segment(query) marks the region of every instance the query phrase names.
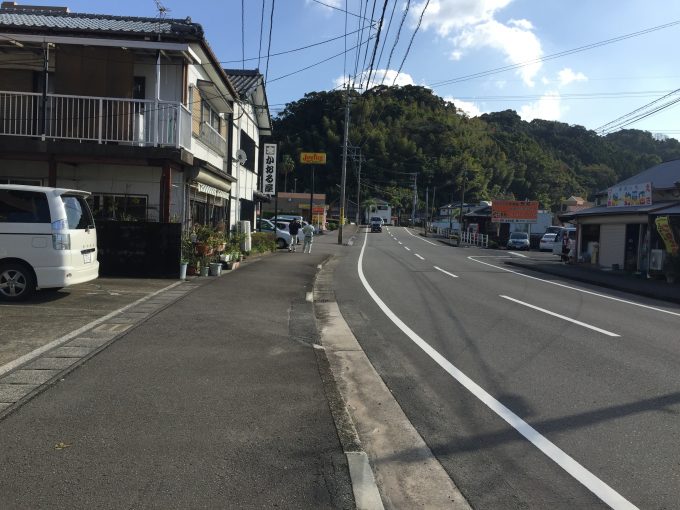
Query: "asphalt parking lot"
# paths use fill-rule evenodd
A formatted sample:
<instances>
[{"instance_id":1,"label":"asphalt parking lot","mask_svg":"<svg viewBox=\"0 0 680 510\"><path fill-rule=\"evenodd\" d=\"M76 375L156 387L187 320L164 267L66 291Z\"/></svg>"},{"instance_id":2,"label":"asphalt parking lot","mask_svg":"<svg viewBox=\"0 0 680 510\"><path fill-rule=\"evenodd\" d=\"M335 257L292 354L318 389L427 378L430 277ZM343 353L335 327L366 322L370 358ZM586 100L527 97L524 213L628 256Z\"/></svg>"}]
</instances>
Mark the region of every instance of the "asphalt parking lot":
<instances>
[{"instance_id":1,"label":"asphalt parking lot","mask_svg":"<svg viewBox=\"0 0 680 510\"><path fill-rule=\"evenodd\" d=\"M94 281L66 288L59 291L40 291L29 301L16 304L10 304L0 301L0 367L91 322L155 292L172 285L178 280L151 279L99 278Z\"/></svg>"}]
</instances>

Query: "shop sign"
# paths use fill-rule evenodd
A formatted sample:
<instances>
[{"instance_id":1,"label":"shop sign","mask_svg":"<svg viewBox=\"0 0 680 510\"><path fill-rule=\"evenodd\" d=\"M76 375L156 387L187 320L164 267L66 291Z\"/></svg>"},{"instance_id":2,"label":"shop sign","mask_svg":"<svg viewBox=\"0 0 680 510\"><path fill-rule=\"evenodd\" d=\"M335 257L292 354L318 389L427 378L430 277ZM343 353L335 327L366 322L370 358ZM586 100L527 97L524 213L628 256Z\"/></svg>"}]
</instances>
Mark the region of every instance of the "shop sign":
<instances>
[{"instance_id":1,"label":"shop sign","mask_svg":"<svg viewBox=\"0 0 680 510\"><path fill-rule=\"evenodd\" d=\"M522 201L500 200L494 200L492 203L492 208L491 221L497 223L533 223L537 222L538 207L539 203L536 201Z\"/></svg>"},{"instance_id":2,"label":"shop sign","mask_svg":"<svg viewBox=\"0 0 680 510\"><path fill-rule=\"evenodd\" d=\"M264 146L264 163L263 186L262 192L267 195L271 196L276 194L276 175L277 153L277 145L266 143Z\"/></svg>"},{"instance_id":3,"label":"shop sign","mask_svg":"<svg viewBox=\"0 0 680 510\"><path fill-rule=\"evenodd\" d=\"M200 192L221 198L225 199L229 199L229 193L226 192L205 184L198 182L197 185L197 190Z\"/></svg>"},{"instance_id":4,"label":"shop sign","mask_svg":"<svg viewBox=\"0 0 680 510\"><path fill-rule=\"evenodd\" d=\"M675 239L671 225L670 225L668 216L660 216L655 219L655 222L657 230L664 243L667 253L673 255L677 254L680 247L679 246Z\"/></svg>"},{"instance_id":5,"label":"shop sign","mask_svg":"<svg viewBox=\"0 0 680 510\"><path fill-rule=\"evenodd\" d=\"M301 152L300 155L300 163L303 164L322 164L322 165L326 164L326 153Z\"/></svg>"},{"instance_id":6,"label":"shop sign","mask_svg":"<svg viewBox=\"0 0 680 510\"><path fill-rule=\"evenodd\" d=\"M607 207L632 206L652 205L652 189L651 182L644 183L615 186L608 189Z\"/></svg>"}]
</instances>

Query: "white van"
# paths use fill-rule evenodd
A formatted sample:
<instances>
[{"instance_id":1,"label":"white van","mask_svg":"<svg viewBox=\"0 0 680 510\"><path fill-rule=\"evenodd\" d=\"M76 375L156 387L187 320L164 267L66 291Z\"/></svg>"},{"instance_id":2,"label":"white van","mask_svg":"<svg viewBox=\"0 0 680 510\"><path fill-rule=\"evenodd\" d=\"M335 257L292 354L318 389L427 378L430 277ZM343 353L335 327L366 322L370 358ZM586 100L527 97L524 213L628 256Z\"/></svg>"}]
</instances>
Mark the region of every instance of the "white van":
<instances>
[{"instance_id":1,"label":"white van","mask_svg":"<svg viewBox=\"0 0 680 510\"><path fill-rule=\"evenodd\" d=\"M576 227L561 227L557 233L553 244L552 253L556 255L560 256L561 260L566 261L568 258L569 248L568 250L569 241L576 240Z\"/></svg>"},{"instance_id":2,"label":"white van","mask_svg":"<svg viewBox=\"0 0 680 510\"><path fill-rule=\"evenodd\" d=\"M92 280L98 277L99 264L97 260L97 237L93 218L86 200L90 193L85 191L33 186L11 185L0 185L0 299L18 301L29 298L36 289L55 289Z\"/></svg>"}]
</instances>

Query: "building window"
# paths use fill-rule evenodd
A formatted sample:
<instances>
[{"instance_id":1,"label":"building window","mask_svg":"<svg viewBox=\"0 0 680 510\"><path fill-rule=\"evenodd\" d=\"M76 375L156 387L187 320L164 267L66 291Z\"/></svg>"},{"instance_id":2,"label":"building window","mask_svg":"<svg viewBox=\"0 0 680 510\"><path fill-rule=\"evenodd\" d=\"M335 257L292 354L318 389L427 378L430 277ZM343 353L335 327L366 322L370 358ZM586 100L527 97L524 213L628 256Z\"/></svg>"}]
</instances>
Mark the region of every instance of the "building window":
<instances>
[{"instance_id":1,"label":"building window","mask_svg":"<svg viewBox=\"0 0 680 510\"><path fill-rule=\"evenodd\" d=\"M38 179L27 179L5 178L0 178L0 184L26 185L35 186L42 186L42 180Z\"/></svg>"},{"instance_id":2,"label":"building window","mask_svg":"<svg viewBox=\"0 0 680 510\"><path fill-rule=\"evenodd\" d=\"M218 132L220 132L220 128L221 120L219 113L214 110L207 101L203 100L201 102L202 107L201 110L201 121L206 123Z\"/></svg>"},{"instance_id":3,"label":"building window","mask_svg":"<svg viewBox=\"0 0 680 510\"><path fill-rule=\"evenodd\" d=\"M247 156L247 160L243 165L244 168L254 171L255 166L255 155L257 148L255 141L251 138L243 131L241 131L241 138L240 145L242 150L244 150Z\"/></svg>"},{"instance_id":4,"label":"building window","mask_svg":"<svg viewBox=\"0 0 680 510\"><path fill-rule=\"evenodd\" d=\"M126 195L104 194L94 194L88 197L88 202L96 220L127 221L147 221L147 211L148 197L145 195Z\"/></svg>"}]
</instances>

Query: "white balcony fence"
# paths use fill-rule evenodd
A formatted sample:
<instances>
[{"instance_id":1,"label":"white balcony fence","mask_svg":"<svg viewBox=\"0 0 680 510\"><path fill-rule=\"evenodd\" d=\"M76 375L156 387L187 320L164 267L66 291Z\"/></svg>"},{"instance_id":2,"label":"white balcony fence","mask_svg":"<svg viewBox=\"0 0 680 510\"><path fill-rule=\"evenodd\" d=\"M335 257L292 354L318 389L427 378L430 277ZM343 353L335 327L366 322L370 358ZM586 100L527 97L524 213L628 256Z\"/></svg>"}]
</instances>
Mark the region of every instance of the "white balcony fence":
<instances>
[{"instance_id":1,"label":"white balcony fence","mask_svg":"<svg viewBox=\"0 0 680 510\"><path fill-rule=\"evenodd\" d=\"M0 91L0 135L40 137L44 134L45 138L109 143L113 142L141 146L165 146L190 148L191 138L191 113L180 103L175 102L79 96L55 94L46 94L44 123L42 114L43 96L39 93L10 92Z\"/></svg>"},{"instance_id":2,"label":"white balcony fence","mask_svg":"<svg viewBox=\"0 0 680 510\"><path fill-rule=\"evenodd\" d=\"M200 139L219 154L223 156L226 154L227 148L227 142L225 138L207 122L202 122L201 125Z\"/></svg>"}]
</instances>

